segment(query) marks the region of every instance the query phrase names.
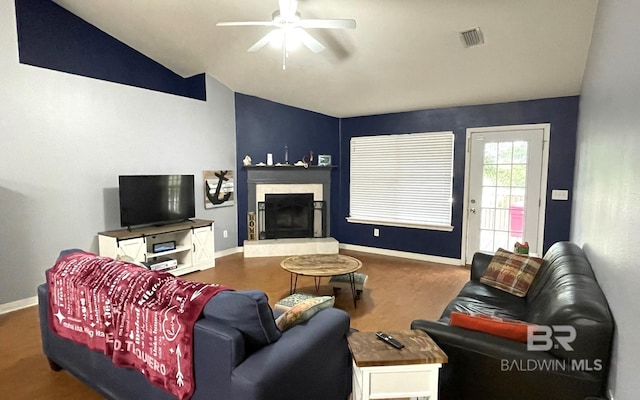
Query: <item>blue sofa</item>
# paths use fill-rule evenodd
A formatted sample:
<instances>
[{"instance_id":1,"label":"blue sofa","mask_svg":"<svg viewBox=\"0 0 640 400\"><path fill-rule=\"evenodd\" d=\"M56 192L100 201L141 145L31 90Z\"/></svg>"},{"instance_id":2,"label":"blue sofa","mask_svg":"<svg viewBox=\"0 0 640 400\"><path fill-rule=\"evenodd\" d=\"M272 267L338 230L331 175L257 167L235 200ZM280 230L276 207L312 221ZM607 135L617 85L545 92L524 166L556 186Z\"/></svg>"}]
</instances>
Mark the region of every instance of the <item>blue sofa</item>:
<instances>
[{"instance_id":1,"label":"blue sofa","mask_svg":"<svg viewBox=\"0 0 640 400\"><path fill-rule=\"evenodd\" d=\"M194 359L195 391L191 399L229 400L346 400L351 392L351 360L346 338L351 320L346 312L333 308L322 310L309 320L284 332L278 331L266 294L259 291L230 291L220 293L209 300L194 328ZM109 358L100 353L61 337L50 330L48 320L48 285L43 283L38 289L40 323L43 349L53 370L66 370L108 399L150 399L159 400L176 398L148 382L144 376L136 370L114 366Z\"/></svg>"}]
</instances>

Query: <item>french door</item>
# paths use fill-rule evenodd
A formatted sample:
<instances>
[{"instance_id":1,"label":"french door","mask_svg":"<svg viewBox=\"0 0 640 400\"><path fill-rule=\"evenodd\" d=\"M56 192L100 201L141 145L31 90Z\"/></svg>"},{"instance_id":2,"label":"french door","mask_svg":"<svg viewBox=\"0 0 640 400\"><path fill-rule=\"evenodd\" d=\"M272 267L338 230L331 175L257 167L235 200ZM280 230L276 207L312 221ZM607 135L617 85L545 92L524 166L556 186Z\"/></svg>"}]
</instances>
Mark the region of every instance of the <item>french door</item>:
<instances>
[{"instance_id":1,"label":"french door","mask_svg":"<svg viewBox=\"0 0 640 400\"><path fill-rule=\"evenodd\" d=\"M469 265L475 251L494 252L500 247L513 252L515 242L528 242L531 253L541 253L543 224L546 177L546 170L543 166L545 157L543 150L544 143L549 131L549 125L534 125L528 126L468 129L468 156L467 161L468 181L466 196L466 237L465 260Z\"/></svg>"}]
</instances>

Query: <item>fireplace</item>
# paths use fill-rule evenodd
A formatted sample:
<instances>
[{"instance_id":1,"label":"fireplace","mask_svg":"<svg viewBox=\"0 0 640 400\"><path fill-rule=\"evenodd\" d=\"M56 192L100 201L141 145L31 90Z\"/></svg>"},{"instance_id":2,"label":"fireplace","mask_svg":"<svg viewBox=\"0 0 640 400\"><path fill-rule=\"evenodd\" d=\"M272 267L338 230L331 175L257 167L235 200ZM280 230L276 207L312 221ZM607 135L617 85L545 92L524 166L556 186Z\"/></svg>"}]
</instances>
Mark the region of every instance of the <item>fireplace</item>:
<instances>
[{"instance_id":1,"label":"fireplace","mask_svg":"<svg viewBox=\"0 0 640 400\"><path fill-rule=\"evenodd\" d=\"M332 254L338 252L338 242L330 236L330 176L332 167L319 167L315 166L307 168L288 166L246 166L248 195L247 236L243 248L245 257L253 257L300 254Z\"/></svg>"},{"instance_id":2,"label":"fireplace","mask_svg":"<svg viewBox=\"0 0 640 400\"><path fill-rule=\"evenodd\" d=\"M301 238L310 238L314 236L314 220L313 193L303 193L301 194L266 194L264 203L260 203L264 208L264 224L259 224L265 228L260 233L260 239Z\"/></svg>"}]
</instances>

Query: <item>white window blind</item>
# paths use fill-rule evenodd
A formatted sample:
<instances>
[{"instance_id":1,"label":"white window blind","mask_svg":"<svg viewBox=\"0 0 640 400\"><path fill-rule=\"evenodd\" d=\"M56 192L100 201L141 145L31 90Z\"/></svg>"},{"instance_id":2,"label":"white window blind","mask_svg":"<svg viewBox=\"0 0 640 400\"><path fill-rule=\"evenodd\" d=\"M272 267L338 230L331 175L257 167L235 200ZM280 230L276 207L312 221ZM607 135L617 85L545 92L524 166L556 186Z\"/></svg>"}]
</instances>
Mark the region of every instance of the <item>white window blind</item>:
<instances>
[{"instance_id":1,"label":"white window blind","mask_svg":"<svg viewBox=\"0 0 640 400\"><path fill-rule=\"evenodd\" d=\"M451 224L453 169L453 151L454 137L453 132L437 132L353 137L350 143L350 214L347 218L348 222L410 227L451 231Z\"/></svg>"}]
</instances>

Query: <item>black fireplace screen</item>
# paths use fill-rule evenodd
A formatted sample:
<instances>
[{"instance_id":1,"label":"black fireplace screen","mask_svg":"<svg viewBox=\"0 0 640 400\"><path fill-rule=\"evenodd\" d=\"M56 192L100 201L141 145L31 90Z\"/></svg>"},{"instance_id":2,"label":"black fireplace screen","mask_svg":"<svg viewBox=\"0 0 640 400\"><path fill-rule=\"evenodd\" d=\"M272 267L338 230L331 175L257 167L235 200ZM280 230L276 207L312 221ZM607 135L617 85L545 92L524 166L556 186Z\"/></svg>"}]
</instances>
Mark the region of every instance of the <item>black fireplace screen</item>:
<instances>
[{"instance_id":1,"label":"black fireplace screen","mask_svg":"<svg viewBox=\"0 0 640 400\"><path fill-rule=\"evenodd\" d=\"M265 194L265 202L258 202L259 239L300 238L325 237L325 206L323 201L313 201L313 193L304 193L300 194Z\"/></svg>"}]
</instances>

